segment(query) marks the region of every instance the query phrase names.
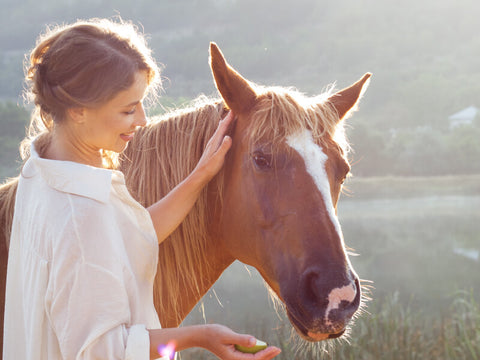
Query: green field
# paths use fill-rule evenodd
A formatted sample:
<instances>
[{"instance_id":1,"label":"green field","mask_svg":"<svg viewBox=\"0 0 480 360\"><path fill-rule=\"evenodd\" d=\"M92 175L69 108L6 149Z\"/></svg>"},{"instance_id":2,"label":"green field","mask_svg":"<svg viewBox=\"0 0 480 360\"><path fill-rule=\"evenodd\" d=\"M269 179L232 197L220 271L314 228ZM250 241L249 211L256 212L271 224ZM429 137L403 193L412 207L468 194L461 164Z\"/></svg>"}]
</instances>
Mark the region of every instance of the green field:
<instances>
[{"instance_id":1,"label":"green field","mask_svg":"<svg viewBox=\"0 0 480 360\"><path fill-rule=\"evenodd\" d=\"M255 270L238 263L231 266L189 317L185 323L216 322L228 325L238 331L247 332L283 348L278 360L310 359L480 359L480 176L453 176L438 178L391 178L351 179L349 183L351 195L340 199L339 214L346 242L359 255L350 258L360 278L371 280L370 301L365 311L354 323L348 340L337 341L324 347L311 346L302 342L292 331L282 312L276 312L261 278ZM215 359L211 354L200 350L191 350L183 354L182 359Z\"/></svg>"}]
</instances>

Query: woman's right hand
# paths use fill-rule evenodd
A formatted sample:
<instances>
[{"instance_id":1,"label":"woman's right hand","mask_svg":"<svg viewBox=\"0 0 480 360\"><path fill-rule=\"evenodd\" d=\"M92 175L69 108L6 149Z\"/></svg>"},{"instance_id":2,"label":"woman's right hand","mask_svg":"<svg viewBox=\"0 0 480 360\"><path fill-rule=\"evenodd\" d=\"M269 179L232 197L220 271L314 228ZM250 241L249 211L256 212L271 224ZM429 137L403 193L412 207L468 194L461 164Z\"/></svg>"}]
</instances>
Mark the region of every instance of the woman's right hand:
<instances>
[{"instance_id":1,"label":"woman's right hand","mask_svg":"<svg viewBox=\"0 0 480 360\"><path fill-rule=\"evenodd\" d=\"M206 326L204 343L203 347L214 354L222 360L269 360L278 355L281 351L278 347L270 346L254 354L246 353L241 352L235 349L235 344L247 347L255 346L256 340L254 336L236 333L227 327L216 324L210 324Z\"/></svg>"},{"instance_id":2,"label":"woman's right hand","mask_svg":"<svg viewBox=\"0 0 480 360\"><path fill-rule=\"evenodd\" d=\"M246 353L241 352L235 349L235 344L247 347L255 346L256 340L254 336L236 333L227 327L222 325L214 324L206 324L204 325L194 325L175 328L166 328L149 330L150 342L150 351L151 359L157 359L159 354L164 356L159 350L163 345L171 344L173 351L181 351L188 348L197 347L203 348L211 352L222 360L269 360L278 355L281 351L278 347L270 346L254 354Z\"/></svg>"}]
</instances>

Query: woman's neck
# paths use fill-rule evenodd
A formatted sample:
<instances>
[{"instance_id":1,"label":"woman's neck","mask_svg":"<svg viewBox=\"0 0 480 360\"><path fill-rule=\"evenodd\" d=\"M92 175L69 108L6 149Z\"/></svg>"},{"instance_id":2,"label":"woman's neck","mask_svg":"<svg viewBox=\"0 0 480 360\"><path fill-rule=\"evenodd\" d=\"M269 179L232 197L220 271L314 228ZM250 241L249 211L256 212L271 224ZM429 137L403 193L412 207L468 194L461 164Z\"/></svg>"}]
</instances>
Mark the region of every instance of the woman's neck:
<instances>
[{"instance_id":1,"label":"woman's neck","mask_svg":"<svg viewBox=\"0 0 480 360\"><path fill-rule=\"evenodd\" d=\"M100 149L94 149L81 141L75 134L75 132L67 126L56 126L52 131L51 136L51 140L41 156L46 159L66 161L70 161L88 165L103 168L103 157Z\"/></svg>"}]
</instances>

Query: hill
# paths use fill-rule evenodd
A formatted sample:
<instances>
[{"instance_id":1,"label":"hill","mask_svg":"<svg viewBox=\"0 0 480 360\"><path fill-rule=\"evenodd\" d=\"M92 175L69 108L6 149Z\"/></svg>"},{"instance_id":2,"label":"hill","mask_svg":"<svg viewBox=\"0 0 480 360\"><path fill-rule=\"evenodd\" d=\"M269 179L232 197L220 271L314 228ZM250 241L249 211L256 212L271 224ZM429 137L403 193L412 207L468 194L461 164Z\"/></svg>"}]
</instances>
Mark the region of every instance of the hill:
<instances>
[{"instance_id":1,"label":"hill","mask_svg":"<svg viewBox=\"0 0 480 360\"><path fill-rule=\"evenodd\" d=\"M480 135L478 121L470 128L449 133L448 116L468 106L480 106L480 73L477 68L480 55L480 37L476 36L480 3L473 0L461 0L454 2L447 0L407 0L402 2L365 0L352 1L340 0L333 2L310 0L191 0L164 1L142 0L131 2L124 0L87 0L83 2L48 0L42 2L4 0L0 17L0 98L17 100L22 89L22 65L24 54L34 45L36 36L49 24L70 22L78 18L121 16L139 25L147 33L156 58L164 65L164 96L171 99L192 98L202 93L215 94L207 62L209 41L217 41L233 66L254 82L269 85L293 86L309 94L318 94L329 84L336 82L338 88L349 85L367 71L374 73L371 85L361 105L361 111L352 119L349 133L356 151L354 157L357 174L417 174L432 174L480 172L480 165L470 166L480 154L479 146L471 138ZM6 126L6 120L0 116L0 128Z\"/></svg>"}]
</instances>

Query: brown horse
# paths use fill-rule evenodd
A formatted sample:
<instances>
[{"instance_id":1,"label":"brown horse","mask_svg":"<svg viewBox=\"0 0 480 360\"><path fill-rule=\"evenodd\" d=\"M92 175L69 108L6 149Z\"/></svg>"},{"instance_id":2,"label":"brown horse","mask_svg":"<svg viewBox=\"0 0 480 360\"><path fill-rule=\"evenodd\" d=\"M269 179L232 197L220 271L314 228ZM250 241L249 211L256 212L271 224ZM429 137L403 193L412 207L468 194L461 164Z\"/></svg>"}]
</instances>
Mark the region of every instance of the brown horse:
<instances>
[{"instance_id":1,"label":"brown horse","mask_svg":"<svg viewBox=\"0 0 480 360\"><path fill-rule=\"evenodd\" d=\"M247 81L228 65L217 46L211 43L211 66L215 82L223 101L205 101L193 107L155 119L137 134L122 156L121 167L133 196L143 205L148 206L166 194L194 168L209 138L229 108L238 117L230 132L233 142L222 170L204 190L192 211L176 231L160 245L158 270L155 283L155 305L163 327L177 326L231 263L236 259L255 267L284 304L291 323L305 340L316 341L341 336L361 302L361 290L359 280L349 262L336 212L336 208L343 182L350 170L346 155L348 146L343 135L343 119L353 111L366 87L370 73L351 86L336 93L326 93L314 98L308 98L291 89L260 87ZM16 184L14 180L0 187L0 220L4 226L0 239L2 300L4 296L7 253Z\"/></svg>"}]
</instances>

